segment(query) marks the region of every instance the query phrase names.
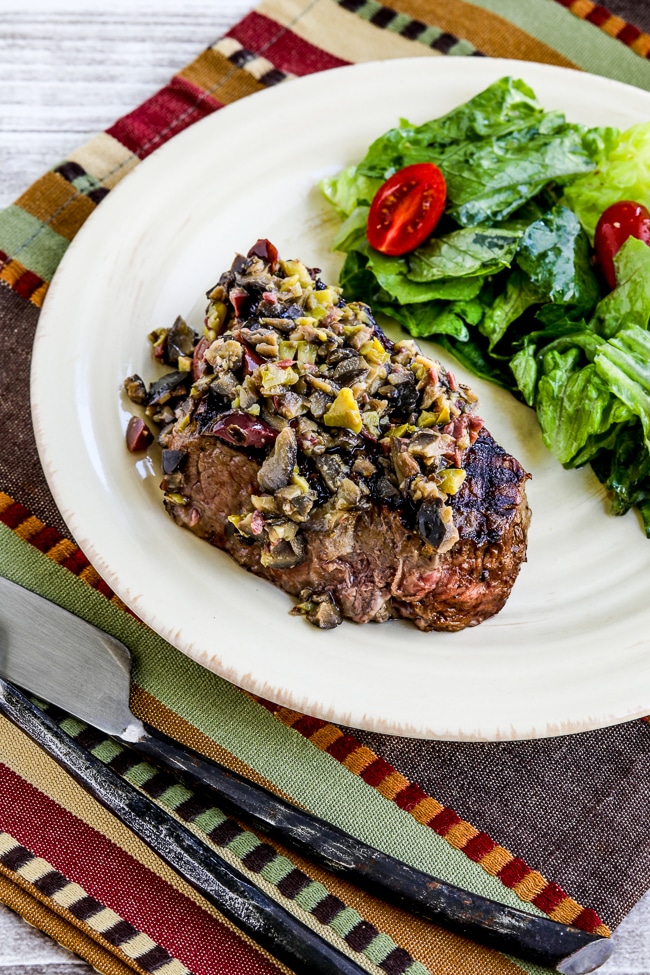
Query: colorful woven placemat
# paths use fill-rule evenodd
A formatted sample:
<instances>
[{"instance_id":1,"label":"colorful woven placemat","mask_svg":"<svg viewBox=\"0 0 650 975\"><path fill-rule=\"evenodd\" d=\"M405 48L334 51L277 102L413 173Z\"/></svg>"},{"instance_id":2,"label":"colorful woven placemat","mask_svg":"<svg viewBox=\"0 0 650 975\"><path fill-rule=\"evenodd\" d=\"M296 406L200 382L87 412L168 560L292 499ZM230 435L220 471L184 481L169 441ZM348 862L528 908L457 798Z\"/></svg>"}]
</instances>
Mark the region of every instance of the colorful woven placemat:
<instances>
[{"instance_id":1,"label":"colorful woven placemat","mask_svg":"<svg viewBox=\"0 0 650 975\"><path fill-rule=\"evenodd\" d=\"M505 56L582 68L650 89L650 12L631 0L614 0L610 10L586 0L390 0L264 0L259 6L182 70L159 93L56 165L0 216L0 357L12 366L0 377L0 572L56 601L122 639L134 653L133 709L150 723L395 856L468 889L603 934L616 925L650 885L650 829L648 821L650 730L644 721L548 741L477 745L407 740L341 728L251 697L182 656L133 617L104 583L74 542L53 503L39 465L29 422L29 366L33 335L49 283L70 240L119 180L167 139L220 107L292 78L352 62L408 56ZM0 718L0 900L105 973L155 972L167 975L249 975L287 970L250 942L8 722ZM213 806L205 794L191 791L81 723L52 711L62 726L111 768L172 812L258 885L369 971L386 975L513 975L542 970L477 946L392 908L250 832Z\"/></svg>"}]
</instances>

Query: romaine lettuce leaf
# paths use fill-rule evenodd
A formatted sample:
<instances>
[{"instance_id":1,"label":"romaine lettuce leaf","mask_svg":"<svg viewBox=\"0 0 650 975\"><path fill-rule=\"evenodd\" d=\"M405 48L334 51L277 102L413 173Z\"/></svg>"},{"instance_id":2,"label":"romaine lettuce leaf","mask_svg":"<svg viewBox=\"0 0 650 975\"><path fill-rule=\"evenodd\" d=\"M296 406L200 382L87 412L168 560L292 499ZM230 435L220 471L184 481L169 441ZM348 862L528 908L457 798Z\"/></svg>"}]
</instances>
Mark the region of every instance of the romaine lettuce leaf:
<instances>
[{"instance_id":1,"label":"romaine lettuce leaf","mask_svg":"<svg viewBox=\"0 0 650 975\"><path fill-rule=\"evenodd\" d=\"M409 277L415 281L424 282L453 277L468 277L489 275L511 265L521 238L521 231L488 227L462 228L441 237L433 237L409 256Z\"/></svg>"},{"instance_id":2,"label":"romaine lettuce leaf","mask_svg":"<svg viewBox=\"0 0 650 975\"><path fill-rule=\"evenodd\" d=\"M367 239L367 226L369 207L364 205L360 205L355 207L342 224L331 245L331 250L345 253L355 249L363 249Z\"/></svg>"},{"instance_id":3,"label":"romaine lettuce leaf","mask_svg":"<svg viewBox=\"0 0 650 975\"><path fill-rule=\"evenodd\" d=\"M409 268L407 257L389 256L384 255L375 250L366 242L361 249L367 259L367 266L373 273L382 290L380 301L395 301L400 304L421 302L441 299L452 300L468 300L473 298L480 292L484 279L477 277L444 278L428 282L415 282L409 278Z\"/></svg>"},{"instance_id":4,"label":"romaine lettuce leaf","mask_svg":"<svg viewBox=\"0 0 650 975\"><path fill-rule=\"evenodd\" d=\"M501 138L477 143L464 143L431 160L441 168L446 180L448 198L447 211L461 226L471 226L503 220L534 196L548 183L592 171L597 165L585 148L581 128L562 122L554 127L541 125L533 129L523 130ZM553 115L553 122L560 121Z\"/></svg>"},{"instance_id":5,"label":"romaine lettuce leaf","mask_svg":"<svg viewBox=\"0 0 650 975\"><path fill-rule=\"evenodd\" d=\"M540 291L523 270L516 268L508 277L504 291L496 297L487 309L480 325L480 331L488 338L490 351L504 335L511 324L515 321L530 307L544 300Z\"/></svg>"},{"instance_id":6,"label":"romaine lettuce leaf","mask_svg":"<svg viewBox=\"0 0 650 975\"><path fill-rule=\"evenodd\" d=\"M435 338L436 342L455 357L468 371L481 378L512 391L516 391L516 387L509 369L489 355L481 342L472 337L466 342L458 341L452 337L443 335Z\"/></svg>"},{"instance_id":7,"label":"romaine lettuce leaf","mask_svg":"<svg viewBox=\"0 0 650 975\"><path fill-rule=\"evenodd\" d=\"M515 378L517 386L528 406L534 407L538 374L538 364L536 355L533 347L526 347L515 354L510 361L510 368Z\"/></svg>"},{"instance_id":8,"label":"romaine lettuce leaf","mask_svg":"<svg viewBox=\"0 0 650 975\"><path fill-rule=\"evenodd\" d=\"M369 205L377 190L382 183L382 179L370 179L360 173L358 167L352 166L343 170L335 176L323 179L320 183L320 188L324 196L335 208L342 217L348 217L356 207L361 204Z\"/></svg>"},{"instance_id":9,"label":"romaine lettuce leaf","mask_svg":"<svg viewBox=\"0 0 650 975\"><path fill-rule=\"evenodd\" d=\"M407 164L406 160L415 161L412 151L427 148L441 149L452 144L498 137L521 128L526 128L543 117L544 111L530 88L523 82L506 76L446 115L416 127L403 119L399 127L390 130L373 142L359 167L359 172L372 177L386 178L396 170Z\"/></svg>"},{"instance_id":10,"label":"romaine lettuce leaf","mask_svg":"<svg viewBox=\"0 0 650 975\"><path fill-rule=\"evenodd\" d=\"M591 463L596 475L609 491L613 492L612 513L616 515L624 514L633 506L641 506L646 530L646 534L650 535L649 503L650 499L650 455L644 448L642 426L636 422L625 427L619 428L614 443L606 449L601 450Z\"/></svg>"},{"instance_id":11,"label":"romaine lettuce leaf","mask_svg":"<svg viewBox=\"0 0 650 975\"><path fill-rule=\"evenodd\" d=\"M650 334L643 328L633 325L619 331L616 336L603 344L594 359L594 367L607 386L640 420L643 427L646 447L650 452Z\"/></svg>"},{"instance_id":12,"label":"romaine lettuce leaf","mask_svg":"<svg viewBox=\"0 0 650 975\"><path fill-rule=\"evenodd\" d=\"M466 301L476 297L481 289L482 281L481 277L454 278L442 279L427 283L414 282L404 274L387 274L373 267L373 272L383 292L381 299L387 297L400 304L419 303L443 299L453 301L461 300Z\"/></svg>"},{"instance_id":13,"label":"romaine lettuce leaf","mask_svg":"<svg viewBox=\"0 0 650 975\"><path fill-rule=\"evenodd\" d=\"M469 331L454 302L433 301L425 304L411 304L382 306L379 302L375 304L376 309L393 318L405 327L414 337L429 337L441 335L448 335L453 336L462 342L467 342L469 338Z\"/></svg>"},{"instance_id":14,"label":"romaine lettuce leaf","mask_svg":"<svg viewBox=\"0 0 650 975\"><path fill-rule=\"evenodd\" d=\"M372 271L367 266L367 257L358 251L351 251L347 255L339 275L339 284L342 289L344 298L349 301L362 301L374 307L381 290Z\"/></svg>"},{"instance_id":15,"label":"romaine lettuce leaf","mask_svg":"<svg viewBox=\"0 0 650 975\"><path fill-rule=\"evenodd\" d=\"M590 325L599 334L607 339L617 334L620 329L633 324L646 328L650 319L650 246L630 236L614 259L617 287L599 302Z\"/></svg>"},{"instance_id":16,"label":"romaine lettuce leaf","mask_svg":"<svg viewBox=\"0 0 650 975\"><path fill-rule=\"evenodd\" d=\"M599 439L613 424L629 421L630 414L612 393L609 382L603 378L595 364L591 363L579 368L582 353L578 348L562 353L552 351L545 353L543 359L543 373L538 384L535 405L545 444L564 466L576 466L576 458L583 464L589 459L583 449L590 438Z\"/></svg>"},{"instance_id":17,"label":"romaine lettuce leaf","mask_svg":"<svg viewBox=\"0 0 650 975\"><path fill-rule=\"evenodd\" d=\"M575 214L564 206L556 206L541 218L530 225L522 237L517 256L517 262L540 292L552 303L574 306L577 313L584 315L592 311L600 296L600 289L590 263L588 240Z\"/></svg>"}]
</instances>

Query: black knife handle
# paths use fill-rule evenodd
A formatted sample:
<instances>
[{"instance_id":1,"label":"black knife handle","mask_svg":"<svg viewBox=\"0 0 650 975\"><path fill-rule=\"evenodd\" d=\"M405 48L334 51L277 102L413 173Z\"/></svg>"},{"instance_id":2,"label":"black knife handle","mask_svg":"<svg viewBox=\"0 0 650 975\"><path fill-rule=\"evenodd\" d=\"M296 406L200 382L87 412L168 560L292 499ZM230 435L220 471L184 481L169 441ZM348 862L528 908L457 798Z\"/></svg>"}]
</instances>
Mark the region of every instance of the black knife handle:
<instances>
[{"instance_id":1,"label":"black knife handle","mask_svg":"<svg viewBox=\"0 0 650 975\"><path fill-rule=\"evenodd\" d=\"M372 893L410 912L424 917L471 940L570 975L583 975L602 965L614 951L611 940L493 901L430 876L378 850L218 764L177 743L152 727L145 725L145 735L126 745L193 784L208 788L218 799L224 810L244 818L257 830L273 837Z\"/></svg>"},{"instance_id":2,"label":"black knife handle","mask_svg":"<svg viewBox=\"0 0 650 975\"><path fill-rule=\"evenodd\" d=\"M114 773L72 739L49 717L29 701L22 693L0 678L0 711L63 767L81 786L125 824L196 890L254 941L298 975L367 975L364 969L319 936L257 887L169 814Z\"/></svg>"}]
</instances>

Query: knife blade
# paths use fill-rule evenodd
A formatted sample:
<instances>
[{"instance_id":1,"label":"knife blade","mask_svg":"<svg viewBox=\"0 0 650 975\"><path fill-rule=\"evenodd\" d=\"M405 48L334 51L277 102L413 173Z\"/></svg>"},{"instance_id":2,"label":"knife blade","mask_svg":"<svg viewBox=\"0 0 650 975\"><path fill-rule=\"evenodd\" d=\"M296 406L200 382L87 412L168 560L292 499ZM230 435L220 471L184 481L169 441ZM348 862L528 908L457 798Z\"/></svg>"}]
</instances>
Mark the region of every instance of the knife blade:
<instances>
[{"instance_id":1,"label":"knife blade","mask_svg":"<svg viewBox=\"0 0 650 975\"><path fill-rule=\"evenodd\" d=\"M206 787L215 794L224 810L244 817L253 827L277 839L379 897L478 942L569 975L584 975L603 964L614 950L610 940L549 919L524 912L447 883L375 849L334 826L210 760L173 741L132 715L129 703L131 657L127 648L112 636L32 592L0 576L0 676L116 738L195 786Z\"/></svg>"}]
</instances>

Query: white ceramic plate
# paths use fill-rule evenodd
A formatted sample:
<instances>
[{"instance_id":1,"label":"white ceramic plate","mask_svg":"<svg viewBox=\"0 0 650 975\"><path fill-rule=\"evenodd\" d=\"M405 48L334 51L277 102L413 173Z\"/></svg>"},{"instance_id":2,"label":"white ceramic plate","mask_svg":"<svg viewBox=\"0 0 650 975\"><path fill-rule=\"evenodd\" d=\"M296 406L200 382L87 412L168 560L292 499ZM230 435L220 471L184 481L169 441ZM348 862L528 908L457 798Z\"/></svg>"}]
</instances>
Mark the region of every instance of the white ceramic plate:
<instances>
[{"instance_id":1,"label":"white ceramic plate","mask_svg":"<svg viewBox=\"0 0 650 975\"><path fill-rule=\"evenodd\" d=\"M337 222L315 188L319 179L362 157L369 142L404 116L417 123L444 113L507 73L526 79L546 107L564 109L572 121L625 126L650 118L650 94L608 80L539 64L481 59L434 58L364 64L315 75L247 98L186 130L144 162L115 189L73 241L53 282L39 324L33 363L33 415L41 458L55 498L76 539L101 575L143 620L187 655L247 690L319 717L368 729L413 736L470 739L539 737L600 727L650 712L650 548L634 512L619 520L608 516L603 492L590 471L567 472L543 449L534 414L498 389L457 372L478 391L487 428L534 475L528 491L533 512L528 559L504 610L494 619L464 632L423 634L408 624L344 625L325 633L287 614L293 601L278 589L246 573L221 552L176 526L164 512L153 461L133 458L124 447L124 431L132 410L119 391L123 378L135 372L150 380L155 374L146 337L151 328L170 325L179 312L201 326L204 293L239 252L264 235L274 241L282 254L322 268L324 280L335 280L341 259L327 250Z\"/></svg>"}]
</instances>

